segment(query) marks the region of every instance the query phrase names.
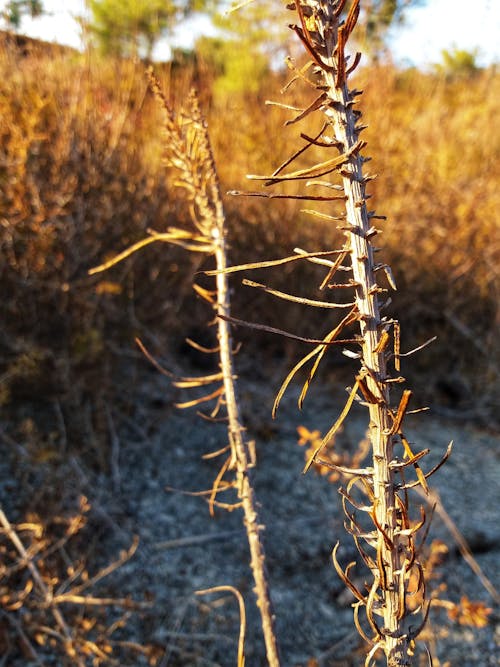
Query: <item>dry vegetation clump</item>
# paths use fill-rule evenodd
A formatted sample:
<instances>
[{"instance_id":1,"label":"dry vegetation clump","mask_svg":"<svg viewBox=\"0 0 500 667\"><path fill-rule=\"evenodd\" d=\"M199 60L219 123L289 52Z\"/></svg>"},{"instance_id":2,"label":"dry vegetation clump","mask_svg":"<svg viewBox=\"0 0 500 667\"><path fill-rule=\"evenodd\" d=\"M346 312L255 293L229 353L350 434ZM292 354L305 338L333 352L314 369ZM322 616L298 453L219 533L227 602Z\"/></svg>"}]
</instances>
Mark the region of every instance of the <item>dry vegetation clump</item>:
<instances>
[{"instance_id":1,"label":"dry vegetation clump","mask_svg":"<svg viewBox=\"0 0 500 667\"><path fill-rule=\"evenodd\" d=\"M62 513L50 518L31 514L21 523L14 526L0 508L0 601L2 609L0 619L0 645L3 658L13 664L43 665L55 659L58 665L67 666L144 664L157 665L158 653L154 646L141 646L123 635L122 630L131 614L150 607L150 603L142 601L137 602L126 596L107 595L102 582L132 557L137 547L136 541L114 561L95 572L90 572L87 563L89 532L86 527L90 506L85 497L81 497L77 507L71 513Z\"/></svg>"},{"instance_id":2,"label":"dry vegetation clump","mask_svg":"<svg viewBox=\"0 0 500 667\"><path fill-rule=\"evenodd\" d=\"M88 278L85 271L108 254L143 237L148 227L159 231L184 221L185 209L162 172L158 112L146 91L142 66L67 53L30 57L4 46L1 52L0 206L2 210L0 275L5 295L0 310L3 329L0 337L1 403L12 408L17 397L48 401L63 418L72 442L101 443L110 439L103 407L111 398L121 371L130 379L138 371L129 343L136 334L153 343L153 331L168 330L179 345L183 314L198 307L191 295L191 277L200 260L181 257L177 251L152 248L103 278ZM359 78L367 82L363 109L371 122L366 134L374 153L373 170L382 174L373 186L374 200L394 224L386 225L383 242L401 288L394 297L409 348L435 333L441 340L416 361L425 397L488 419L494 413L499 361L494 329L498 322L498 164L498 139L492 131L500 77L493 67L463 80L415 71L401 72L389 66L374 71L360 69ZM264 173L287 152L288 131L275 133L276 119L286 122L286 110L275 107L269 115L261 112L266 89L285 83L286 75L270 74L259 93L214 97L206 86L200 92L208 117L223 192L240 186L245 173ZM236 264L290 253L290 239L304 247L321 247L326 239L326 224L303 215L301 202L290 200L267 202L254 198L228 197L226 204L232 256ZM245 286L234 293L234 314L309 335L319 326L314 313L304 322L300 309L273 302ZM305 263L297 272L284 266L281 287L299 295L314 269ZM182 98L196 72L191 63L172 70L171 101ZM283 354L281 340L266 336L269 352ZM299 108L306 101L297 88L285 100ZM121 390L122 410L130 410ZM242 330L238 333L245 343L250 337ZM203 70L202 82L214 79ZM427 380L430 367L437 380ZM179 308L188 299L189 309Z\"/></svg>"},{"instance_id":3,"label":"dry vegetation clump","mask_svg":"<svg viewBox=\"0 0 500 667\"><path fill-rule=\"evenodd\" d=\"M152 319L174 321L173 314L187 292L175 249L161 260L154 250L103 280L87 278L87 268L121 244L140 238L148 227L162 228L170 218L181 215L169 196L164 177L159 178L160 148L153 140L157 114L146 91L142 65L116 62L106 63L72 54L45 58L24 58L4 49L0 54L0 113L2 120L0 135L0 207L2 212L0 277L4 295L0 309L2 332L0 336L1 404L14 408L17 398L38 402L46 411L57 411L67 432L64 437L75 445L96 446L94 454L99 464L99 447L108 439L105 406L119 392L121 409L127 410L125 393L114 388L121 373L126 372L130 384L135 373L134 358L124 356L134 334L146 335Z\"/></svg>"}]
</instances>

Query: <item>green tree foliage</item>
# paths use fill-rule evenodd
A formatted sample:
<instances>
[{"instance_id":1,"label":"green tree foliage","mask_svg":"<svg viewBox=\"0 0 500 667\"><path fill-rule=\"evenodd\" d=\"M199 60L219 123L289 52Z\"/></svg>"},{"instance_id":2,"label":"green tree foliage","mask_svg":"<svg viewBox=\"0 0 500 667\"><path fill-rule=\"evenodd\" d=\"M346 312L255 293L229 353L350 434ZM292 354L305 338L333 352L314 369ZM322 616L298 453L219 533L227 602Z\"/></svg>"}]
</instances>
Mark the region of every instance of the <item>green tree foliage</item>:
<instances>
[{"instance_id":1,"label":"green tree foliage","mask_svg":"<svg viewBox=\"0 0 500 667\"><path fill-rule=\"evenodd\" d=\"M86 27L89 32L89 37L98 44L104 54L112 54L122 56L134 56L139 54L150 58L154 47L160 37L171 29L177 20L191 11L199 8L203 3L189 0L90 0L89 5L93 19Z\"/></svg>"},{"instance_id":2,"label":"green tree foliage","mask_svg":"<svg viewBox=\"0 0 500 667\"><path fill-rule=\"evenodd\" d=\"M265 54L257 51L252 51L239 43L234 39L227 39L203 37L196 42L196 51L198 56L211 71L215 78L213 92L216 96L221 95L247 93L256 94L260 90L263 79L269 71L269 61Z\"/></svg>"},{"instance_id":3,"label":"green tree foliage","mask_svg":"<svg viewBox=\"0 0 500 667\"><path fill-rule=\"evenodd\" d=\"M274 64L281 65L283 58L281 52L290 32L285 28L287 15L284 5L257 0L235 11L214 17L213 22L220 31L220 36L212 38L208 37L200 37L196 43L197 56L206 63L216 76L214 87L215 94L254 93L260 90L263 79Z\"/></svg>"},{"instance_id":4,"label":"green tree foliage","mask_svg":"<svg viewBox=\"0 0 500 667\"><path fill-rule=\"evenodd\" d=\"M16 28L20 27L23 15L28 14L33 18L39 16L43 13L43 6L41 0L10 0L6 5L2 13L2 17L11 27Z\"/></svg>"},{"instance_id":5,"label":"green tree foliage","mask_svg":"<svg viewBox=\"0 0 500 667\"><path fill-rule=\"evenodd\" d=\"M441 51L442 58L442 62L436 66L436 71L451 79L462 78L460 79L468 78L477 74L479 68L476 61L478 52L465 50L455 47L450 50L445 49Z\"/></svg>"}]
</instances>

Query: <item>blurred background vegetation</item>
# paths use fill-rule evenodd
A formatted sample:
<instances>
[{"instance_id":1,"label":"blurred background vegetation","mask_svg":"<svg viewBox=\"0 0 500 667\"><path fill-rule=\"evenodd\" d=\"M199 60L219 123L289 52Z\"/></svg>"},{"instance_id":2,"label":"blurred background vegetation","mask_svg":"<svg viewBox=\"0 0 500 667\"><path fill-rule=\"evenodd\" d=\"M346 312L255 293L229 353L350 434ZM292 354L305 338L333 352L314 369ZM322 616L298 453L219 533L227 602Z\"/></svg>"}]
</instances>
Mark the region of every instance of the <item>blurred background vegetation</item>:
<instances>
[{"instance_id":1,"label":"blurred background vegetation","mask_svg":"<svg viewBox=\"0 0 500 667\"><path fill-rule=\"evenodd\" d=\"M157 39L191 11L210 5L141 2L116 4L109 0L90 0L94 20L84 26L88 44L84 54L2 32L0 48L0 275L3 297L0 303L0 405L13 434L36 429L41 441L57 448L63 426L65 442L98 455L109 438L105 407L112 403L121 415L134 417L134 389L150 369L133 342L137 335L168 366L182 365L183 338L195 335L210 315L192 294L191 283L203 260L167 246L152 246L103 275L88 277L87 270L144 236L147 230L187 224L188 214L162 163L163 143L161 114L146 87L145 64ZM500 135L495 129L500 95L500 76L496 67L478 68L474 53L448 50L434 70L402 69L393 64L385 40L386 30L402 17L408 2L370 2L361 33L368 54L353 83L365 91L361 101L372 171L380 176L369 185L374 209L388 218L381 236L382 260L391 265L398 284L390 310L401 320L404 351L437 334L438 342L404 363L404 370L423 402L489 423L498 416L499 377ZM290 19L260 5L251 6L220 21L218 37L200 37L193 52L174 52L172 61L155 66L174 106L182 102L192 84L198 88L210 130L223 192L246 189L245 174L271 172L301 144L295 127L282 127L289 114L281 108L264 106L269 97L300 108L311 101L309 91L298 85L280 95L290 75L283 64L283 54L298 51L281 28ZM289 256L297 245L310 251L333 249L341 238L332 225L309 216L298 202L227 196L225 200L233 264ZM253 293L234 278L234 317L279 327L303 336L322 337L331 326L322 313ZM262 376L299 356L301 350L289 341L239 328L236 336L245 343L241 359L257 353ZM313 297L321 278L312 264L293 265L283 270L251 277L296 294ZM4 18L19 25L23 12L41 12L41 3L10 2ZM342 364L332 356L323 373L326 378L342 377Z\"/></svg>"}]
</instances>

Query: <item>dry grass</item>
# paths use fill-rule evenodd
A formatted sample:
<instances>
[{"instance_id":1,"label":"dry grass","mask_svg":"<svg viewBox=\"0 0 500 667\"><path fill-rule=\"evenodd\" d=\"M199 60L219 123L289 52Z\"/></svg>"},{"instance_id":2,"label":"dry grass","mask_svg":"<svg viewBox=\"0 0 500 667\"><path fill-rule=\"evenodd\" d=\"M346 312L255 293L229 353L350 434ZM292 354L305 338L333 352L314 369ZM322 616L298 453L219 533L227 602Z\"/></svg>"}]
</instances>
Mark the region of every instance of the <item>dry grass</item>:
<instances>
[{"instance_id":1,"label":"dry grass","mask_svg":"<svg viewBox=\"0 0 500 667\"><path fill-rule=\"evenodd\" d=\"M86 271L99 260L144 236L146 228L162 231L171 223L183 224L184 206L171 191L161 163L161 134L157 110L148 94L142 65L101 61L71 53L26 58L4 47L0 53L0 206L2 211L0 275L5 296L0 307L2 330L0 338L1 403L9 407L19 396L58 405L72 443L109 440L103 406L117 394L116 383L135 334L156 345L162 329L167 328L178 344L183 325L180 307L190 297L192 273L199 265L174 249L154 248L114 269L105 279L86 276ZM487 417L494 412L499 363L497 342L500 238L498 219L498 138L492 131L500 77L492 68L470 79L451 80L417 72L399 72L389 66L357 75L368 82L362 105L370 126L366 133L378 178L371 186L375 204L389 219L383 233L384 258L392 265L400 289L395 298L409 348L436 333L440 341L411 364L420 371L425 397ZM287 132L277 130L288 114L279 108L263 114L265 91L228 98L214 96L202 85L201 98L206 110L223 190L244 189L246 172L265 173L286 157ZM226 203L233 262L268 259L289 254L297 239L307 249L331 246L327 225L300 212L301 202L286 200L268 203L258 198L228 197ZM318 328L314 313L305 323L301 312L238 285L235 280L234 314L307 335ZM172 103L183 97L194 75L188 66L163 77L170 85ZM313 266L296 270L286 268L280 275L288 291L299 295ZM274 337L259 338L259 345L275 353L283 343ZM274 74L264 90L277 90L287 78ZM138 373L136 360L127 359L128 376ZM294 89L282 101L299 105ZM437 380L430 382L426 373L431 367Z\"/></svg>"},{"instance_id":2,"label":"dry grass","mask_svg":"<svg viewBox=\"0 0 500 667\"><path fill-rule=\"evenodd\" d=\"M132 557L137 547L137 541L115 561L93 574L89 573L82 549L88 550L88 535L82 539L87 519L86 515L90 508L85 497L81 497L77 510L67 517L61 513L50 520L29 514L21 525L12 525L2 509L0 509L0 552L3 556L0 571L0 644L5 658L14 661L23 659L34 665L43 665L45 660L56 659L58 664L66 666L141 664L157 665L159 657L154 648L118 638L120 629L125 626L132 610L137 611L152 606L147 602L136 602L127 597L118 597L95 594L100 582L122 566ZM116 618L114 623L110 622L113 612ZM144 656L145 662L140 661L139 656Z\"/></svg>"},{"instance_id":3,"label":"dry grass","mask_svg":"<svg viewBox=\"0 0 500 667\"><path fill-rule=\"evenodd\" d=\"M366 115L371 124L367 136L374 159L374 170L382 174L373 185L375 204L379 200L390 220L383 242L400 287L396 308L401 317L409 346L427 333L438 334L440 341L426 357L427 368L438 368L437 378L443 390L450 392L454 385L461 398L488 402L487 393L499 382L499 348L493 332L500 322L499 299L500 224L498 213L500 194L494 184L499 178L500 139L493 130L500 91L500 77L493 69L482 72L473 78L452 80L411 72L399 76L388 68L370 78L366 93ZM379 100L390 100L386 107Z\"/></svg>"},{"instance_id":4,"label":"dry grass","mask_svg":"<svg viewBox=\"0 0 500 667\"><path fill-rule=\"evenodd\" d=\"M133 334L147 337L152 312L157 321L175 311L186 290L176 284L183 280L175 251L163 256L153 250L142 260L131 262L106 280L87 278L87 269L121 245L143 237L146 227L164 228L170 219L177 218L176 203L170 200L164 176L160 171L161 142L146 138L157 136L159 121L147 93L142 67L126 63L102 63L69 55L50 58L18 58L6 51L1 52L0 114L2 118L0 145L2 222L0 240L3 261L0 268L4 297L0 309L2 332L0 337L1 403L11 407L17 398L27 399L57 405L70 441L79 444L107 439L103 408L112 396L118 396L113 384L124 364L123 350L129 351ZM131 384L135 375L134 359L130 359L126 370ZM123 409L127 397L120 391Z\"/></svg>"}]
</instances>

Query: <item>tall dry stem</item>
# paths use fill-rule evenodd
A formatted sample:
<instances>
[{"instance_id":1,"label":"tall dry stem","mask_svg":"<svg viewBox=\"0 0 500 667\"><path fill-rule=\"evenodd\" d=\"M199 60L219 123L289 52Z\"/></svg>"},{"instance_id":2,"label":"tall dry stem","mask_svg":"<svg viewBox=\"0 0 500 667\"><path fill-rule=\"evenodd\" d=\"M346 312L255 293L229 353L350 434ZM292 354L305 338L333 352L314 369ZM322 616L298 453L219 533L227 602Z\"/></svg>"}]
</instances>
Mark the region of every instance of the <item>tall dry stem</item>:
<instances>
[{"instance_id":1,"label":"tall dry stem","mask_svg":"<svg viewBox=\"0 0 500 667\"><path fill-rule=\"evenodd\" d=\"M228 280L225 271L227 267L226 225L219 185L206 127L197 112L200 136L207 161L207 179L210 185L210 195L211 209L206 220L211 222L211 232L215 249L216 271L216 302L214 306L217 316L217 323L220 366L223 378L224 394L228 420L228 431L231 450L231 468L236 470L236 483L245 518L245 525L251 558L251 567L255 582L255 591L260 612L268 662L271 667L279 667L280 661L267 575L265 568L265 554L260 534L263 527L259 521L254 489L251 479L251 457L248 444L243 437L244 430L240 416L236 390L232 339L228 320L231 314Z\"/></svg>"},{"instance_id":2,"label":"tall dry stem","mask_svg":"<svg viewBox=\"0 0 500 667\"><path fill-rule=\"evenodd\" d=\"M210 458L227 454L226 458L209 494L210 513L216 506L231 509L242 506L251 559L250 563L255 583L255 593L260 614L268 662L271 667L279 667L280 659L265 563L265 557L254 489L251 478L254 444L246 440L238 406L233 357L233 347L230 330L230 299L226 272L227 264L226 224L221 194L206 123L201 113L196 95L193 91L184 108L175 114L163 93L159 82L150 69L149 74L150 86L165 112L166 147L166 163L175 175L175 184L184 189L195 232L170 227L166 232L150 231L150 235L127 249L109 261L90 272L95 273L106 269L148 245L157 241L175 244L192 251L215 256L216 289L212 291L194 283L194 288L198 295L210 304L216 316L218 347L210 352L218 352L220 372L209 376L176 379L173 384L180 388L204 388L212 386L208 394L180 404L181 408L202 406L215 400L215 406L210 413L201 415L211 422L225 411L228 428L229 446L210 454ZM230 504L216 500L218 493L232 488L236 490L238 503ZM199 350L204 349L194 341L187 341ZM237 663L243 665L244 658L240 656Z\"/></svg>"},{"instance_id":3,"label":"tall dry stem","mask_svg":"<svg viewBox=\"0 0 500 667\"><path fill-rule=\"evenodd\" d=\"M217 302L216 307L221 369L223 374L224 390L228 420L228 431L234 465L236 469L236 483L241 500L245 518L245 525L251 558L251 567L255 582L255 590L257 597L257 604L260 612L268 662L271 667L279 667L280 661L269 589L265 566L265 555L260 533L263 527L259 521L254 489L251 479L251 465L248 446L243 437L244 430L240 417L236 393L231 334L228 319L230 315L230 301L227 277L224 271L227 266L225 232L225 222L221 199L219 194L216 207L217 235L215 252L217 271Z\"/></svg>"},{"instance_id":4,"label":"tall dry stem","mask_svg":"<svg viewBox=\"0 0 500 667\"><path fill-rule=\"evenodd\" d=\"M414 453L403 431L403 423L409 407L412 391L404 389L394 403L390 390L405 381L400 372L400 353L399 322L381 314L387 289L377 281L382 274L389 288L397 289L389 266L375 261L376 248L372 244L379 231L372 225L379 216L368 210L366 185L373 177L364 172L365 157L361 154L366 144L360 137L363 128L356 103L361 91L348 88L348 78L360 61L360 54L346 55L345 48L359 16L360 2L355 0L346 8L346 0L297 0L288 8L296 10L298 22L291 27L302 43L310 60L299 68L290 58L288 63L294 74L292 82L300 80L316 91L314 100L285 124L295 124L322 115L321 128L300 134L305 144L269 176L249 176L267 186L304 182L309 193L271 195L261 192L246 193L254 196L299 198L315 202L317 206L345 204L344 211L309 210L305 212L336 225L345 237L343 248L330 252L334 259L327 258L328 251L313 256L296 248L298 255L326 266L326 275L319 287L355 292L352 303L337 304L303 299L246 280L247 285L262 288L276 297L321 308L349 308L325 337L315 341L316 347L293 367L278 393L275 409L290 381L305 364L314 360L299 399L301 405L320 362L329 347L336 344L349 346L343 353L359 361L360 366L344 409L308 462L305 471L314 463L335 469L351 479L342 493L347 529L354 539L362 560L371 572L372 579L366 590L360 589L350 574L355 562L343 569L337 559L338 543L332 553L335 569L356 598L354 619L358 630L370 646L366 661L369 666L382 651L390 667L410 665L416 639L424 624L430 607L425 602L425 581L415 537L426 522L423 507L418 518L411 518L408 489L419 485L428 493L426 480L441 464L425 475L418 462L428 451ZM321 451L340 428L356 400L368 409L372 462L370 467L358 469L335 465L321 458ZM306 154L330 153L314 165L291 170L290 165ZM347 272L349 278L339 282L339 271ZM365 608L366 619L363 624L358 613ZM406 474L413 469L414 481L407 481ZM351 333L356 322L360 333ZM414 599L423 600L419 605L411 604ZM232 267L233 271L253 267ZM423 618L410 618L421 613Z\"/></svg>"}]
</instances>

